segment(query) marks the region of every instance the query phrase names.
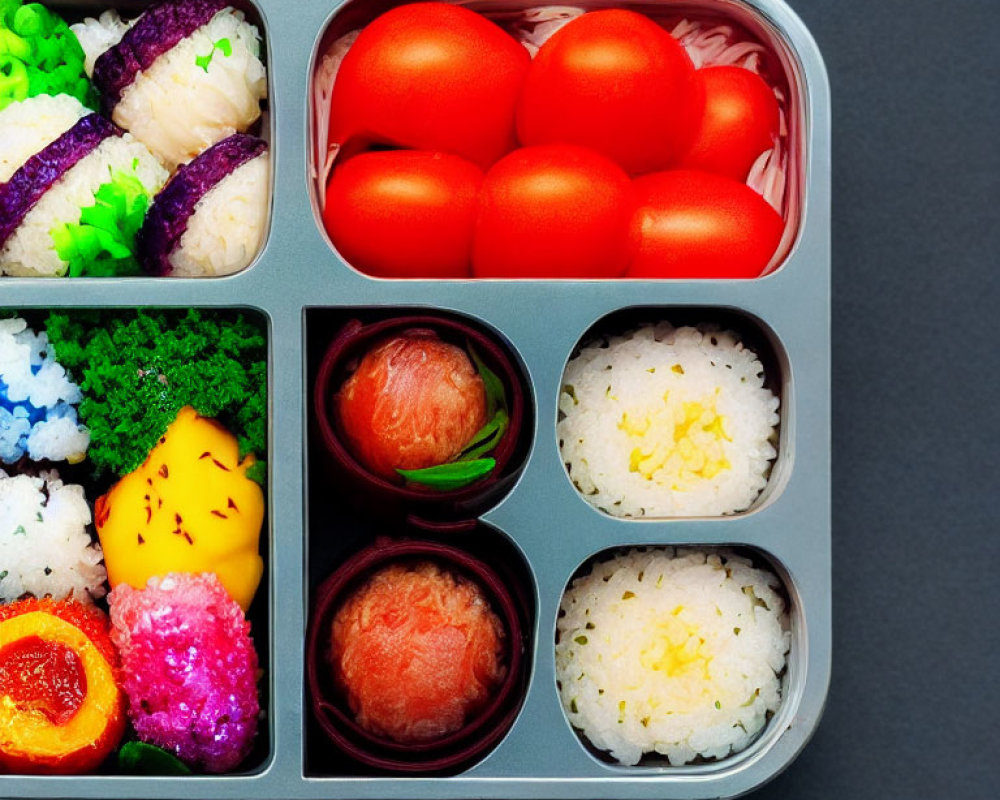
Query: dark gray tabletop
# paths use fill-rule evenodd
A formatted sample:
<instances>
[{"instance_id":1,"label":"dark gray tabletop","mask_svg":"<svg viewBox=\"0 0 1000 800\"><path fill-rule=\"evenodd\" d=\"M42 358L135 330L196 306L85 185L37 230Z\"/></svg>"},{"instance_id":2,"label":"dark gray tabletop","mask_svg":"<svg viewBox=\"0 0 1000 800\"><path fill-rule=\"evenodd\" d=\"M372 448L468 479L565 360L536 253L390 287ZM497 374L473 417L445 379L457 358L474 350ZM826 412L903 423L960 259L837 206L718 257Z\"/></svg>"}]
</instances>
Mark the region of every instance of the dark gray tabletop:
<instances>
[{"instance_id":1,"label":"dark gray tabletop","mask_svg":"<svg viewBox=\"0 0 1000 800\"><path fill-rule=\"evenodd\" d=\"M753 798L879 798L994 798L1000 795L1000 761L996 749L1000 699L995 661L1000 654L1000 580L993 572L1000 563L1000 533L995 506L1000 474L1000 417L994 391L1000 359L998 272L1000 268L1000 3L996 0L788 0L818 41L829 71L833 106L833 540L834 637L833 676L825 715L812 741L792 767Z\"/></svg>"}]
</instances>

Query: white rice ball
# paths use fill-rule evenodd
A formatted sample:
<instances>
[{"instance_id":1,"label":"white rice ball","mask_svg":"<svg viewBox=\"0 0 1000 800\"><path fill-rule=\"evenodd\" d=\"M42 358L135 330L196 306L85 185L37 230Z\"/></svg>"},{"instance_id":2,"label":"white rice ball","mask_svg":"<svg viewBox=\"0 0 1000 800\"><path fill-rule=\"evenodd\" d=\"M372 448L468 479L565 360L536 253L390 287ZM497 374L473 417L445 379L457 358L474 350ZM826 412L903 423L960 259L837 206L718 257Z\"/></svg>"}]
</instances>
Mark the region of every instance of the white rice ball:
<instances>
[{"instance_id":1,"label":"white rice ball","mask_svg":"<svg viewBox=\"0 0 1000 800\"><path fill-rule=\"evenodd\" d=\"M267 224L268 204L269 157L266 151L239 167L204 195L198 203L177 246L169 256L173 276L185 276L228 275L245 268L260 250Z\"/></svg>"},{"instance_id":2,"label":"white rice ball","mask_svg":"<svg viewBox=\"0 0 1000 800\"><path fill-rule=\"evenodd\" d=\"M260 39L257 28L245 20L242 12L225 9L159 57L126 88L112 115L113 121L139 139L172 171L210 146L236 132L244 132L260 117L262 100L267 96L266 70L259 57ZM206 57L211 57L206 66L200 66Z\"/></svg>"},{"instance_id":3,"label":"white rice ball","mask_svg":"<svg viewBox=\"0 0 1000 800\"><path fill-rule=\"evenodd\" d=\"M55 471L47 472L38 477L22 475L10 476L0 469L0 602L12 602L27 593L39 598L49 595L57 601L69 597L85 602L104 596L106 575L101 548L86 531L91 521L91 513L81 485L64 485Z\"/></svg>"},{"instance_id":4,"label":"white rice ball","mask_svg":"<svg viewBox=\"0 0 1000 800\"><path fill-rule=\"evenodd\" d=\"M678 329L663 323L586 347L568 363L563 377L556 434L570 477L588 502L610 515L628 517L716 516L748 509L765 485L775 451L778 399L764 384L763 367L754 353L743 347L734 334L686 327Z\"/></svg>"},{"instance_id":5,"label":"white rice ball","mask_svg":"<svg viewBox=\"0 0 1000 800\"><path fill-rule=\"evenodd\" d=\"M32 156L51 144L80 120L92 112L74 97L67 95L37 95L9 105L0 112L0 184L9 181L14 174Z\"/></svg>"},{"instance_id":6,"label":"white rice ball","mask_svg":"<svg viewBox=\"0 0 1000 800\"><path fill-rule=\"evenodd\" d=\"M594 566L591 572L575 580L562 598L555 651L556 670L561 700L569 721L598 749L607 750L620 764L636 765L645 754L661 754L676 766L701 758L720 759L745 748L756 738L781 703L781 682L791 638L778 578L731 553L668 548L633 549Z\"/></svg>"},{"instance_id":7,"label":"white rice ball","mask_svg":"<svg viewBox=\"0 0 1000 800\"><path fill-rule=\"evenodd\" d=\"M25 216L20 225L0 250L0 274L35 277L64 276L68 265L55 251L51 231L63 223L79 223L82 208L95 205L95 192L117 172L133 175L140 181L150 197L156 194L164 184L168 176L167 172L142 144L126 133L122 136L110 136L68 170L43 195Z\"/></svg>"}]
</instances>

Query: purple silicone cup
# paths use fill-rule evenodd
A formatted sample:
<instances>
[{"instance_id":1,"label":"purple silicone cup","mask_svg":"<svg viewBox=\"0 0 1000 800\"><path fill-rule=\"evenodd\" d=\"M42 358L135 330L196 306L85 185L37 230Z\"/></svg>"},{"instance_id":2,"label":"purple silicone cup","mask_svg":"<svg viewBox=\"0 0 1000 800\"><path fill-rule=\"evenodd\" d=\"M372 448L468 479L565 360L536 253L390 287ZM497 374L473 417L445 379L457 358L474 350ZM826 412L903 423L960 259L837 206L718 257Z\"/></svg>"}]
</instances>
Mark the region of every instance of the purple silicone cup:
<instances>
[{"instance_id":1,"label":"purple silicone cup","mask_svg":"<svg viewBox=\"0 0 1000 800\"><path fill-rule=\"evenodd\" d=\"M164 2L151 6L125 34L119 42L96 59L92 79L101 94L102 111L109 116L120 100L123 92L135 79L137 73L148 68L158 57L172 48L198 28L210 21L217 13L230 5L226 0L181 0L181 2Z\"/></svg>"},{"instance_id":2,"label":"purple silicone cup","mask_svg":"<svg viewBox=\"0 0 1000 800\"><path fill-rule=\"evenodd\" d=\"M457 548L431 541L380 538L344 562L318 589L307 638L306 666L311 705L320 727L338 749L360 764L382 771L416 774L449 772L474 763L494 747L510 728L520 709L526 684L527 664L525 634L515 597L492 568L479 559ZM357 724L345 700L334 684L332 664L329 659L329 638L334 615L351 592L376 571L393 563L431 561L473 582L486 594L506 633L504 659L507 669L504 679L489 703L469 719L461 729L437 740L413 744L402 744L366 731Z\"/></svg>"},{"instance_id":3,"label":"purple silicone cup","mask_svg":"<svg viewBox=\"0 0 1000 800\"><path fill-rule=\"evenodd\" d=\"M151 275L163 276L171 273L170 255L179 244L197 204L206 194L241 166L268 150L265 140L246 134L236 133L209 147L190 162L181 166L155 199L137 236L138 256L144 270Z\"/></svg>"},{"instance_id":4,"label":"purple silicone cup","mask_svg":"<svg viewBox=\"0 0 1000 800\"><path fill-rule=\"evenodd\" d=\"M349 496L367 512L393 517L406 517L410 525L440 533L468 531L475 526L475 517L495 504L510 491L523 469L527 448L526 437L530 436L526 405L530 392L514 359L499 343L476 327L457 318L424 315L406 315L369 324L353 320L344 325L328 347L321 363L314 388L314 406L317 425L331 479L339 486L350 487L343 495ZM504 437L490 455L497 464L490 474L470 485L456 490L442 491L394 482L373 473L354 457L340 431L334 411L334 397L351 373L351 365L383 338L413 330L431 330L442 339L462 347L469 342L487 366L500 378L506 389L510 422Z\"/></svg>"},{"instance_id":5,"label":"purple silicone cup","mask_svg":"<svg viewBox=\"0 0 1000 800\"><path fill-rule=\"evenodd\" d=\"M89 114L79 120L63 134L25 162L6 183L0 183L0 248L22 223L26 215L49 189L73 166L92 152L103 141L112 136L121 136L123 131L97 114Z\"/></svg>"}]
</instances>

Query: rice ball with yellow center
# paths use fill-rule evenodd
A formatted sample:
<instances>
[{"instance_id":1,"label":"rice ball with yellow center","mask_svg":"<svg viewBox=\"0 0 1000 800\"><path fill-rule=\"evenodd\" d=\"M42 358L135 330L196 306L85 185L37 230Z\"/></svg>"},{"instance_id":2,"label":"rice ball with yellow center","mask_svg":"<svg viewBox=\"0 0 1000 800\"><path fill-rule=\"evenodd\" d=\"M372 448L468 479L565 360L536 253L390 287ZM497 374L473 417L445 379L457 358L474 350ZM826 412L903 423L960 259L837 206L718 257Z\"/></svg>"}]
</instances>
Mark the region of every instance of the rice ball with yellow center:
<instances>
[{"instance_id":1,"label":"rice ball with yellow center","mask_svg":"<svg viewBox=\"0 0 1000 800\"><path fill-rule=\"evenodd\" d=\"M561 700L569 722L595 746L623 764L637 765L645 754L665 755L672 765L681 765L699 758L721 758L744 749L757 737L781 703L781 680L790 643L789 624L776 576L729 552L652 548L633 550L594 565L589 573L576 579L563 595L557 624L556 671Z\"/></svg>"},{"instance_id":2,"label":"rice ball with yellow center","mask_svg":"<svg viewBox=\"0 0 1000 800\"><path fill-rule=\"evenodd\" d=\"M734 334L660 324L582 348L568 363L563 377L557 429L561 452L572 480L588 502L613 516L630 517L716 516L734 513L750 507L766 484L775 451L778 399L764 384L763 367L755 354L740 343Z\"/></svg>"}]
</instances>

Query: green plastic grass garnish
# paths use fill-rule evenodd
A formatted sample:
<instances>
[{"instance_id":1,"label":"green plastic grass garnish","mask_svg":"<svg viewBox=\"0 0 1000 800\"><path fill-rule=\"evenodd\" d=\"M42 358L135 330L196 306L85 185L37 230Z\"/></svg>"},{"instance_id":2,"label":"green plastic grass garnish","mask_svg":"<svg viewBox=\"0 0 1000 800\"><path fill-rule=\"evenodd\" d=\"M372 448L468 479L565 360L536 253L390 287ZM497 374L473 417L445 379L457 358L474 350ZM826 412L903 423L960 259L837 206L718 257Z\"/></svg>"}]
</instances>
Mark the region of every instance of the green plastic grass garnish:
<instances>
[{"instance_id":1,"label":"green plastic grass garnish","mask_svg":"<svg viewBox=\"0 0 1000 800\"><path fill-rule=\"evenodd\" d=\"M97 109L97 93L84 72L84 53L75 35L61 18L38 3L23 4L22 0L0 0L0 110L12 103L42 94L51 95L70 94L92 109Z\"/></svg>"},{"instance_id":2,"label":"green plastic grass garnish","mask_svg":"<svg viewBox=\"0 0 1000 800\"><path fill-rule=\"evenodd\" d=\"M471 344L467 344L468 353L484 384L488 422L474 434L461 453L448 463L415 470L396 470L406 481L442 491L450 491L467 486L492 472L496 465L495 459L484 456L498 446L509 426L506 392L499 377L487 367Z\"/></svg>"},{"instance_id":3,"label":"green plastic grass garnish","mask_svg":"<svg viewBox=\"0 0 1000 800\"><path fill-rule=\"evenodd\" d=\"M78 407L80 421L90 429L91 442L87 455L96 475L123 476L138 467L183 406L191 404L200 415L215 418L238 438L241 456L252 451L258 460L246 474L262 484L266 476L267 420L267 341L263 324L233 313L191 309L178 311L154 310L51 313L46 320L46 330L57 359L81 387L84 396Z\"/></svg>"},{"instance_id":4,"label":"green plastic grass garnish","mask_svg":"<svg viewBox=\"0 0 1000 800\"><path fill-rule=\"evenodd\" d=\"M119 171L112 174L110 180L99 187L94 196L94 205L82 208L78 223L65 223L55 226L50 232L56 254L67 263L67 274L72 277L130 275L139 274L141 270L135 255L135 237L144 219L149 203L149 196L145 187L137 177Z\"/></svg>"},{"instance_id":5,"label":"green plastic grass garnish","mask_svg":"<svg viewBox=\"0 0 1000 800\"><path fill-rule=\"evenodd\" d=\"M122 772L129 775L170 776L191 775L191 769L174 755L159 747L140 741L128 741L120 749L118 755L118 764Z\"/></svg>"}]
</instances>

